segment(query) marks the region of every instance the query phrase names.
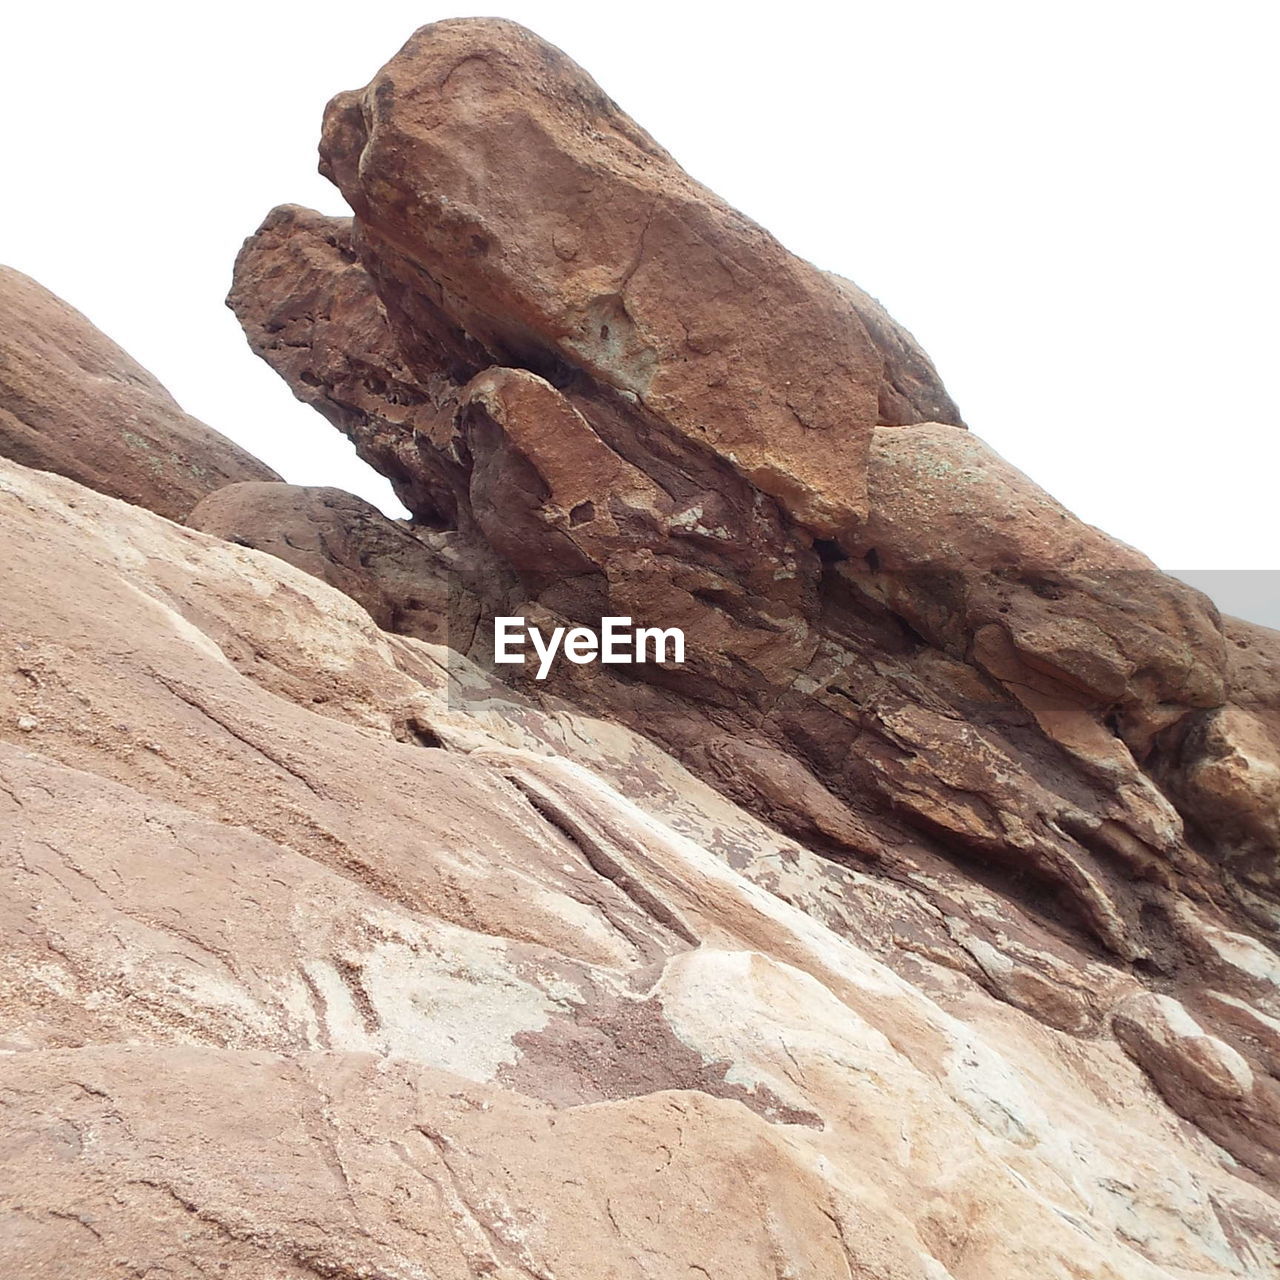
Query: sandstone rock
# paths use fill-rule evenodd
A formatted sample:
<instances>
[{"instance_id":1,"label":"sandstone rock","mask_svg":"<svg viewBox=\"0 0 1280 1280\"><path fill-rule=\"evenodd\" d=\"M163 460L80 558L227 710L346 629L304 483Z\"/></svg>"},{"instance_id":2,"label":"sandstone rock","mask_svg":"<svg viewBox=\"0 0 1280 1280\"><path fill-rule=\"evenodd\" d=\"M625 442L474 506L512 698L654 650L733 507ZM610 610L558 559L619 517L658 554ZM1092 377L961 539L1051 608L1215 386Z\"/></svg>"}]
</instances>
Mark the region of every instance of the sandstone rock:
<instances>
[{"instance_id":1,"label":"sandstone rock","mask_svg":"<svg viewBox=\"0 0 1280 1280\"><path fill-rule=\"evenodd\" d=\"M472 372L490 363L526 367L557 382L578 368L643 413L678 442L715 451L761 490L786 503L804 524L830 537L865 512L865 460L869 429L877 420L884 361L845 291L694 181L562 53L511 22L462 20L423 27L365 90L333 99L326 116L321 162L355 210L362 257L379 280L396 281L381 294L410 361L429 328L459 348L458 329L485 353Z\"/></svg>"},{"instance_id":2,"label":"sandstone rock","mask_svg":"<svg viewBox=\"0 0 1280 1280\"><path fill-rule=\"evenodd\" d=\"M1258 891L1275 893L1280 865L1280 742L1269 733L1265 723L1239 706L1230 705L1216 709L1199 721L1186 740L1181 753L1181 769L1172 782L1180 799L1232 862L1236 875Z\"/></svg>"},{"instance_id":3,"label":"sandstone rock","mask_svg":"<svg viewBox=\"0 0 1280 1280\"><path fill-rule=\"evenodd\" d=\"M326 118L325 166L353 202L354 222L277 209L239 255L231 300L255 349L390 477L414 518L400 525L338 491L236 483L203 500L184 529L50 475L0 466L0 661L0 923L11 943L1 961L0 1259L7 1274L306 1276L855 1276L871 1280L1268 1278L1280 1271L1280 986L1270 778L1280 653L1267 633L1244 632L1130 549L1083 525L964 430L927 357L874 301L799 261L691 180L559 53L507 22L465 20L423 29L366 91L336 99ZM560 667L544 685L484 668L487 620L498 612L549 625L619 614L685 628L691 660L682 668Z\"/></svg>"},{"instance_id":4,"label":"sandstone rock","mask_svg":"<svg viewBox=\"0 0 1280 1280\"><path fill-rule=\"evenodd\" d=\"M908 431L876 430L870 474L874 508L865 528L863 554L874 558L876 588L913 627L944 650L971 657L1028 706L1048 733L1108 764L1119 744L1104 729L1111 728L1138 754L1145 757L1155 735L1195 708L1217 707L1224 701L1224 651L1216 611L1206 597L1162 574L1145 557L1077 519L971 433L929 423Z\"/></svg>"},{"instance_id":5,"label":"sandstone rock","mask_svg":"<svg viewBox=\"0 0 1280 1280\"><path fill-rule=\"evenodd\" d=\"M1231 699L1268 723L1274 734L1280 726L1280 632L1235 618L1224 618L1224 630L1227 643L1227 666Z\"/></svg>"},{"instance_id":6,"label":"sandstone rock","mask_svg":"<svg viewBox=\"0 0 1280 1280\"><path fill-rule=\"evenodd\" d=\"M230 482L277 479L274 472L215 431L185 414L158 382L71 307L19 272L0 266L0 454L25 464L65 475L98 490L179 520L206 494Z\"/></svg>"},{"instance_id":7,"label":"sandstone rock","mask_svg":"<svg viewBox=\"0 0 1280 1280\"><path fill-rule=\"evenodd\" d=\"M524 594L520 612L544 610L590 624L607 612L683 627L693 659L685 670L661 672L660 680L695 703L648 700L639 690L581 674L567 695L697 751L704 734L690 720L708 702L745 729L736 704L773 706L768 735L793 750L814 710L795 704L804 688L806 705L834 679L865 682L869 676L857 647L832 665L822 640L823 610L836 614L826 625L842 638L868 625L868 612L883 608L861 594L822 601L823 580L844 581L826 570L805 533L790 527L728 472L674 468L646 447L624 448L622 426L589 397L562 392L528 370L491 369L458 386L442 371L414 401L425 407L413 423L398 422L400 407L335 381L327 354L341 332L334 322L312 325L307 315L339 315L341 309L312 299L339 295L350 267L338 268L328 291L314 284L314 268L308 268L305 299L277 345L273 317L291 312L281 296L301 255L312 261L318 224L293 213L272 219L241 255L234 299L259 350L303 391L352 406L345 425L375 461L389 435L400 442L387 450L403 463L418 455L418 492L432 491L421 517L429 524L441 511L453 511L459 536L519 574ZM814 796L825 787L848 799L872 786L900 810L904 779L895 754L859 760L857 770L820 768ZM1065 866L1076 856L1060 849L1035 855L1044 874L1095 901L1084 910L1117 947L1131 948L1103 889L1083 888L1085 880ZM995 777L1019 773L1006 745L992 742L992 776L984 783L996 804L1020 811L1039 784L1004 785ZM381 329L376 343L361 343L372 302L367 298L350 349L358 366L387 366ZM856 730L849 700L822 691L825 736ZM897 648L899 665L912 662L899 624L884 615L861 642ZM991 851L1006 842L1005 832L983 836L986 817L941 822L953 836L963 831ZM789 830L812 832L812 814L795 813ZM935 827L941 810L907 800L910 805ZM957 740L969 772L981 754ZM490 615L515 608L490 597L482 606ZM1063 838L1048 831L1033 846L1061 846ZM851 816L836 828L854 831L862 820ZM502 602L522 599L504 582ZM313 341L321 345L313 362L306 359ZM1038 822L1028 810L1027 831Z\"/></svg>"},{"instance_id":8,"label":"sandstone rock","mask_svg":"<svg viewBox=\"0 0 1280 1280\"><path fill-rule=\"evenodd\" d=\"M843 277L829 276L851 302L884 362L884 371L879 390L878 423L885 426L898 426L930 422L964 426L958 409L943 385L932 362L911 334L893 319L880 302Z\"/></svg>"},{"instance_id":9,"label":"sandstone rock","mask_svg":"<svg viewBox=\"0 0 1280 1280\"><path fill-rule=\"evenodd\" d=\"M1280 753L1280 632L1234 618L1224 618L1224 637L1226 641L1228 690L1230 702L1244 710L1266 735L1272 747Z\"/></svg>"},{"instance_id":10,"label":"sandstone rock","mask_svg":"<svg viewBox=\"0 0 1280 1280\"><path fill-rule=\"evenodd\" d=\"M516 612L546 626L623 614L684 629L691 658L683 668L639 668L623 681L600 669L559 669L545 690L653 736L732 797L826 854L929 883L936 904L973 876L1028 907L1043 929L1083 929L1119 958L1174 972L1187 941L1176 908L1186 894L1274 942L1274 897L1218 839L1201 839L1213 802L1177 781L1201 720L1227 700L1226 659L1218 616L1205 598L1156 572L1146 559L1076 520L959 426L918 420L927 411L958 419L926 356L874 301L837 277L813 278L686 176L557 52L508 23L473 20L425 27L366 91L337 98L327 115L323 165L354 205L354 225L289 207L273 212L240 254L231 300L255 348L388 474L421 526L450 529L475 561L492 564L479 616ZM820 394L845 409L822 433L824 458L869 455L869 513L850 498L835 526L815 519L814 454L774 432L794 466L786 485L757 473L714 424L691 434L689 411L712 385L737 422L767 425L787 385L814 386L815 359L835 349L796 311L767 302L785 278L848 336L847 306L858 312L882 382L826 378ZM700 255L712 249L748 266L755 284L727 292L708 287ZM671 368L673 324L691 334L714 304L717 342ZM603 296L626 305L624 343L600 339L586 322ZM985 979L1015 1001L1036 1003L1049 965L1029 976ZM1093 1007L1061 1007L1048 996L1039 1003L1052 1024L1093 1025ZM655 210L643 255L635 255L637 191ZM630 387L642 348L660 395ZM692 247L669 216L676 206L705 239ZM717 359L737 370L732 380L707 381ZM745 413L743 396L763 378L770 383Z\"/></svg>"},{"instance_id":11,"label":"sandstone rock","mask_svg":"<svg viewBox=\"0 0 1280 1280\"><path fill-rule=\"evenodd\" d=\"M245 482L224 487L200 501L185 521L191 527L276 556L330 584L362 605L381 628L466 649L478 620L478 606L466 586L467 578L481 571L452 554L450 533L416 532L388 518L370 504L341 490L262 482ZM451 624L466 634L448 634Z\"/></svg>"},{"instance_id":12,"label":"sandstone rock","mask_svg":"<svg viewBox=\"0 0 1280 1280\"><path fill-rule=\"evenodd\" d=\"M877 883L787 841L695 780L643 737L561 706L534 707L442 647L380 633L358 605L277 558L169 523L58 478L0 466L4 671L0 686L0 853L6 869L0 1177L4 1274L126 1276L153 1267L245 1277L627 1275L643 1257L657 1274L860 1275L882 1280L1054 1275L1082 1280L1174 1280L1188 1274L1264 1277L1280 1265L1280 1216L1271 1188L1249 1182L1192 1128L1180 1129L1114 1040L1049 1033L966 971L922 885ZM969 881L951 901L967 923L966 946L994 973L1029 924L1014 906ZM1245 1088L1246 1072L1222 1043L1208 1080ZM1109 970L1067 946L1080 978L1105 992ZM434 747L401 731L410 721L434 733Z\"/></svg>"},{"instance_id":13,"label":"sandstone rock","mask_svg":"<svg viewBox=\"0 0 1280 1280\"><path fill-rule=\"evenodd\" d=\"M1256 1078L1245 1059L1229 1045L1205 1032L1176 1000L1149 992L1127 999L1114 1014L1113 1026L1118 1040L1151 1077L1157 1088L1175 1110L1198 1124L1246 1164L1273 1181L1280 1172L1280 1084L1268 1077Z\"/></svg>"},{"instance_id":14,"label":"sandstone rock","mask_svg":"<svg viewBox=\"0 0 1280 1280\"><path fill-rule=\"evenodd\" d=\"M449 484L437 481L431 469L438 455L418 447L419 435L430 435L437 413L432 387L419 385L404 363L371 279L357 259L349 220L328 218L294 205L274 210L238 256L230 302L239 315L253 315L246 327L253 349L284 377L297 397L320 412L352 440L363 459L388 478L401 501L424 523L456 522L459 517ZM454 383L441 377L437 384L451 391Z\"/></svg>"}]
</instances>

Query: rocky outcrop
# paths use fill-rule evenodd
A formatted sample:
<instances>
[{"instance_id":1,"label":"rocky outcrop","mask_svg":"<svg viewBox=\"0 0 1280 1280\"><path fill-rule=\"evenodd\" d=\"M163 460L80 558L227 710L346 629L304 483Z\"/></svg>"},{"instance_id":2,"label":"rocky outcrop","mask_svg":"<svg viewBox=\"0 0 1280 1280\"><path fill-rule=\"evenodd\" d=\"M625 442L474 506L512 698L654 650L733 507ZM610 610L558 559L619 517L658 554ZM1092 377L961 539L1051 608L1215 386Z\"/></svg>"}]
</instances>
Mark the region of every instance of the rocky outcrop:
<instances>
[{"instance_id":1,"label":"rocky outcrop","mask_svg":"<svg viewBox=\"0 0 1280 1280\"><path fill-rule=\"evenodd\" d=\"M493 569L480 584L480 617L514 613L593 625L606 613L684 629L691 657L684 667L639 669L622 681L591 667L561 670L557 693L654 736L728 794L830 854L906 876L981 875L1055 928L1068 920L1118 957L1175 978L1186 956L1176 905L1187 896L1274 938L1275 902L1213 817L1230 788L1238 827L1267 822L1265 792L1196 772L1229 689L1222 625L1209 601L1067 512L963 429L926 356L879 306L846 281L814 275L685 175L564 56L508 22L459 21L422 29L366 90L337 97L327 113L321 163L353 205L351 223L286 206L273 212L240 254L231 300L254 347L384 471L423 528L447 530ZM757 436L778 446L776 462L762 464ZM473 658L490 642L482 625Z\"/></svg>"},{"instance_id":2,"label":"rocky outcrop","mask_svg":"<svg viewBox=\"0 0 1280 1280\"><path fill-rule=\"evenodd\" d=\"M829 537L865 510L865 456L885 364L846 292L694 181L560 52L512 23L438 23L417 33L365 91L337 96L326 113L321 163L358 215L362 260L375 276L403 353L421 377L435 375L444 349L459 381L493 363L528 368L555 383L576 369L589 376L602 396L634 411L677 450L711 448L760 491L786 501L809 526Z\"/></svg>"},{"instance_id":3,"label":"rocky outcrop","mask_svg":"<svg viewBox=\"0 0 1280 1280\"><path fill-rule=\"evenodd\" d=\"M366 90L337 98L326 116L322 163L353 204L350 221L282 206L244 246L230 299L254 348L388 476L414 518L404 525L337 491L237 482L202 498L184 528L51 475L0 466L0 655L0 854L9 875L1 978L0 1265L7 1274L389 1277L856 1276L874 1280L1271 1278L1280 1268L1280 888L1275 877L1280 653L1275 634L1221 620L1208 601L1066 511L967 431L917 343L855 286L812 269L691 180L566 57L510 23L478 19L424 27ZM561 666L542 684L488 666L493 615L593 625L606 613L685 629L684 667Z\"/></svg>"},{"instance_id":4,"label":"rocky outcrop","mask_svg":"<svg viewBox=\"0 0 1280 1280\"><path fill-rule=\"evenodd\" d=\"M274 472L221 435L184 413L157 381L71 307L16 270L0 266L0 454L26 465L63 474L99 491L148 508L175 520L182 520L201 497L231 482L277 479Z\"/></svg>"},{"instance_id":5,"label":"rocky outcrop","mask_svg":"<svg viewBox=\"0 0 1280 1280\"><path fill-rule=\"evenodd\" d=\"M359 605L276 557L171 524L47 474L0 466L2 680L0 684L0 858L5 866L0 1266L11 1277L128 1276L155 1267L242 1277L633 1275L642 1257L654 1275L841 1276L902 1280L1025 1275L1131 1280L1270 1275L1280 1263L1280 1210L1250 1169L1268 1157L1266 1130L1223 1129L1242 1165L1167 1108L1210 1127L1266 1098L1256 1001L1219 998L1231 1017L1180 1013L1133 976L1044 932L1000 895L957 879L944 911L923 887L854 870L787 839L705 786L644 737L558 704L539 708L444 647L379 632ZM1115 1008L1117 1040L1096 1018ZM1044 1027L1051 1002L1067 1032Z\"/></svg>"},{"instance_id":6,"label":"rocky outcrop","mask_svg":"<svg viewBox=\"0 0 1280 1280\"><path fill-rule=\"evenodd\" d=\"M1190 1119L1245 1162L1265 1172L1273 1183L1280 1177L1280 1133L1280 1082L1268 1075L1257 1078L1244 1057L1224 1041L1207 1034L1176 1000L1148 992L1124 1000L1114 1015L1113 1026L1118 1041L1145 1070L1174 1110Z\"/></svg>"},{"instance_id":7,"label":"rocky outcrop","mask_svg":"<svg viewBox=\"0 0 1280 1280\"><path fill-rule=\"evenodd\" d=\"M1239 879L1270 900L1280 885L1280 633L1236 619L1225 619L1229 703L1197 717L1181 736L1178 748L1164 763L1163 780L1197 826L1224 851Z\"/></svg>"}]
</instances>

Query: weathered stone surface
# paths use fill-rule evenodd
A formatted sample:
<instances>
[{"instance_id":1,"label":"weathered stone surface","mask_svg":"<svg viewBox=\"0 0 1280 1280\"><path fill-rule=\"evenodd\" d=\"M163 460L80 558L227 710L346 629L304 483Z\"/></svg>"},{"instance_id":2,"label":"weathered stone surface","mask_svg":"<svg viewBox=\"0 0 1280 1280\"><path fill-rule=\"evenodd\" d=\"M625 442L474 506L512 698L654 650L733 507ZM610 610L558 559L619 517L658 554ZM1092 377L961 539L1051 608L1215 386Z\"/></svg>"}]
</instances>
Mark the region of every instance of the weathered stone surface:
<instances>
[{"instance_id":1,"label":"weathered stone surface","mask_svg":"<svg viewBox=\"0 0 1280 1280\"><path fill-rule=\"evenodd\" d=\"M1176 1000L1147 991L1123 1001L1114 1015L1113 1027L1120 1043L1151 1077L1160 1092L1177 1112L1192 1120L1245 1163L1275 1182L1280 1175L1280 1083L1268 1076L1256 1077L1245 1058L1224 1041L1207 1034Z\"/></svg>"},{"instance_id":2,"label":"weathered stone surface","mask_svg":"<svg viewBox=\"0 0 1280 1280\"><path fill-rule=\"evenodd\" d=\"M1280 729L1280 632L1235 618L1224 618L1224 631L1227 642L1227 667L1231 700L1267 722L1274 733Z\"/></svg>"},{"instance_id":3,"label":"weathered stone surface","mask_svg":"<svg viewBox=\"0 0 1280 1280\"><path fill-rule=\"evenodd\" d=\"M347 598L272 556L173 525L49 475L0 466L1 592L12 605L0 619L0 858L5 868L0 1135L0 1264L8 1276L128 1276L153 1268L244 1277L633 1275L641 1258L655 1275L859 1275L879 1280L1046 1275L1093 1280L1268 1277L1280 1263L1280 1212L1269 1188L1190 1127L1170 1125L1168 1061L1222 1110L1264 1068L1239 1028L1264 1025L1254 1002L1220 994L1207 1073L1180 1066L1140 980L1043 934L1016 905L968 880L940 911L925 886L854 872L789 841L700 783L640 735L561 706L538 709L442 647L384 634ZM1117 1027L1156 1028L1141 1070L1097 1022L1084 1035L1055 1032L999 993L1038 971L1078 983L1077 1008L1118 1006Z\"/></svg>"},{"instance_id":4,"label":"weathered stone surface","mask_svg":"<svg viewBox=\"0 0 1280 1280\"><path fill-rule=\"evenodd\" d=\"M78 312L20 272L0 266L0 454L23 464L63 474L100 491L180 521L205 494L234 481L277 479L274 472L220 434L185 414L162 386Z\"/></svg>"},{"instance_id":5,"label":"weathered stone surface","mask_svg":"<svg viewBox=\"0 0 1280 1280\"><path fill-rule=\"evenodd\" d=\"M469 577L484 571L453 551L456 535L413 528L388 518L364 500L335 488L294 486L280 482L245 482L226 486L200 501L185 521L191 527L276 556L328 583L360 603L382 629L465 648L471 641L478 618L478 605L465 587ZM450 624L466 632L449 636Z\"/></svg>"},{"instance_id":6,"label":"weathered stone surface","mask_svg":"<svg viewBox=\"0 0 1280 1280\"><path fill-rule=\"evenodd\" d=\"M231 300L255 349L390 477L415 519L403 527L337 491L236 483L202 501L186 529L36 471L0 466L0 662L0 926L11 943L0 962L0 1267L8 1274L390 1277L857 1276L866 1280L1178 1280L1280 1272L1280 896L1273 845L1280 649L1065 511L966 432L917 344L857 288L807 268L689 179L560 54L507 22L466 21L425 28L370 88L330 107L324 163L353 201L355 221L277 209L239 255ZM606 612L685 628L691 660L682 668L559 667L545 686L484 670L492 614L593 624Z\"/></svg>"},{"instance_id":7,"label":"weathered stone surface","mask_svg":"<svg viewBox=\"0 0 1280 1280\"><path fill-rule=\"evenodd\" d=\"M274 209L237 260L230 304L238 311L256 307L250 339L255 351L279 371L299 398L314 407L353 441L363 458L389 479L400 499L423 522L454 524L460 518L447 483L434 482L435 452L418 448L418 437L430 434L438 413L431 386L419 386L403 360L370 277L357 260L349 220L328 218L295 205ZM438 379L439 393L447 395L453 383ZM254 282L252 297L244 289L247 279Z\"/></svg>"},{"instance_id":8,"label":"weathered stone surface","mask_svg":"<svg viewBox=\"0 0 1280 1280\"><path fill-rule=\"evenodd\" d=\"M1276 919L1275 900L1280 883L1280 632L1232 618L1223 618L1227 702L1189 717L1169 733L1155 763L1155 775L1183 812L1196 841L1226 863L1246 893L1245 905L1251 917L1267 927Z\"/></svg>"},{"instance_id":9,"label":"weathered stone surface","mask_svg":"<svg viewBox=\"0 0 1280 1280\"><path fill-rule=\"evenodd\" d=\"M1276 939L1275 888L1218 821L1225 781L1208 768L1203 725L1226 705L1231 681L1219 617L1205 597L1158 573L1146 558L1078 521L956 423L918 421L928 409L957 418L926 357L880 308L848 282L825 279L862 318L884 376L866 460L867 515L841 520L837 538L815 537L806 455L797 453L794 490L763 482L714 439L692 440L680 401L628 396L579 323L628 230L629 186L661 181L704 207L694 225L727 216L716 198L693 186L558 53L508 24L469 20L423 29L365 92L337 98L327 117L323 164L354 204L354 225L290 207L275 211L240 253L231 300L255 349L387 471L416 518L499 565L479 614L524 613L541 626L618 614L685 630L690 658L684 668L639 668L624 681L598 668L561 667L551 685L558 695L652 735L725 793L824 853L924 885L938 909L974 875L1029 911L1041 929L1080 929L1121 960L1177 979L1209 928L1258 930L1268 946ZM812 334L780 326L750 286L717 300L722 352L755 379L761 324L799 383L814 377ZM1062 989L1061 970L1045 960L1012 973L969 957L991 989L1057 1027L1097 1026L1099 1010ZM703 303L679 291L706 282L664 250L634 273L656 291L642 303L681 323ZM847 408L832 438L859 452L868 432L863 390L827 380ZM1236 829L1273 822L1265 790L1231 784ZM773 241L750 240L733 251L768 281L781 261ZM617 199L613 220L594 193L546 177L590 171ZM1202 925L1188 926L1180 906L1189 898L1210 904ZM571 253L555 249L565 226L583 227ZM471 654L483 658L489 632L482 624Z\"/></svg>"},{"instance_id":10,"label":"weathered stone surface","mask_svg":"<svg viewBox=\"0 0 1280 1280\"><path fill-rule=\"evenodd\" d=\"M1077 519L971 433L930 423L907 431L878 429L873 443L870 486L875 501L864 531L864 556L873 556L878 572L872 576L877 592L925 638L956 656L968 657L1028 706L1048 733L1104 762L1124 750L1117 736L1142 758L1156 735L1194 709L1218 707L1225 700L1224 647L1216 612L1203 595L1158 572L1146 557Z\"/></svg>"},{"instance_id":11,"label":"weathered stone surface","mask_svg":"<svg viewBox=\"0 0 1280 1280\"><path fill-rule=\"evenodd\" d=\"M1280 886L1280 743L1263 720L1236 705L1220 707L1198 722L1183 744L1180 770L1171 779L1180 800L1213 840L1229 852L1236 874L1263 893L1274 894Z\"/></svg>"},{"instance_id":12,"label":"weathered stone surface","mask_svg":"<svg viewBox=\"0 0 1280 1280\"><path fill-rule=\"evenodd\" d=\"M321 162L355 210L362 258L387 285L381 294L410 363L430 375L437 364L413 359L429 328L475 372L487 364L520 365L558 381L561 368L580 369L675 439L714 451L762 491L786 503L804 525L831 537L865 513L865 457L870 428L878 419L885 360L847 292L694 181L562 53L511 22L460 20L422 28L364 91L335 97L326 115Z\"/></svg>"}]
</instances>

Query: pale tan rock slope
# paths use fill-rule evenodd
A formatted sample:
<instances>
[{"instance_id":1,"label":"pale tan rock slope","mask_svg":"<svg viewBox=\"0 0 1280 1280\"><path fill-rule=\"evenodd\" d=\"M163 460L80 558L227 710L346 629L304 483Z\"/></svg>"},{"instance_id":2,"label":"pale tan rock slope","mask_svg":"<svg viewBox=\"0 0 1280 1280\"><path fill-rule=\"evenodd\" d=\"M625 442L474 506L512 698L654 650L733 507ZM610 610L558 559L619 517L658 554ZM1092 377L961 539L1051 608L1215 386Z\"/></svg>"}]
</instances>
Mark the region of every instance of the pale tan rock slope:
<instances>
[{"instance_id":1,"label":"pale tan rock slope","mask_svg":"<svg viewBox=\"0 0 1280 1280\"><path fill-rule=\"evenodd\" d=\"M1209 1280L1280 1275L1279 636L1219 618L1209 603L1063 510L969 434L916 343L856 287L813 270L694 182L560 53L508 22L464 21L423 29L372 85L330 107L323 161L354 206L350 223L289 207L273 212L239 258L233 300L253 346L393 480L415 520L394 523L348 495L235 474L176 504L160 489L124 501L14 460L0 461L0 913L0 1275L26 1280L172 1276L256 1280ZM500 682L478 664L496 610L552 621L619 612L688 628L691 660L683 671L565 669L549 687ZM84 366L50 359L38 416L54 444ZM193 474L223 445L193 430L176 460Z\"/></svg>"},{"instance_id":2,"label":"pale tan rock slope","mask_svg":"<svg viewBox=\"0 0 1280 1280\"><path fill-rule=\"evenodd\" d=\"M267 555L185 529L57 478L4 464L0 510L6 545L0 805L4 814L3 1274L14 1276L604 1276L1139 1277L1267 1275L1276 1264L1277 1203L1226 1152L1173 1114L1112 1036L1056 1031L999 999L920 940L935 928L994 976L1032 981L1038 958L1010 939L1005 953L978 935L1008 907L971 883L942 918L914 891L817 857L719 797L640 736L565 709L535 710L443 648L385 634L347 597ZM1254 1087L1249 1066L1174 1003L1100 962L1060 973L1062 1002L1098 997L1120 1009L1192 1089L1240 1099ZM1275 1027L1241 1000L1237 1017Z\"/></svg>"}]
</instances>

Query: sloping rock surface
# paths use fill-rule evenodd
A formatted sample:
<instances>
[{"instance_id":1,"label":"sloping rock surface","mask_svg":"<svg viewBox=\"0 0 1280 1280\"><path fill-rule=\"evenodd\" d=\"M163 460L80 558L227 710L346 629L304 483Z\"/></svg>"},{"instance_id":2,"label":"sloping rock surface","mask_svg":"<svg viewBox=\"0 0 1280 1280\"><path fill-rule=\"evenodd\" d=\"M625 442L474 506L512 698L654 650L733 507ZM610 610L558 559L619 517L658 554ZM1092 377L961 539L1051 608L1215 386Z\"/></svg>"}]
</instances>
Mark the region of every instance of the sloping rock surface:
<instances>
[{"instance_id":1,"label":"sloping rock surface","mask_svg":"<svg viewBox=\"0 0 1280 1280\"><path fill-rule=\"evenodd\" d=\"M272 470L221 435L183 412L161 384L71 307L20 272L0 266L0 455L30 466L63 474L88 486L181 521L201 497L231 482L279 479Z\"/></svg>"},{"instance_id":2,"label":"sloping rock surface","mask_svg":"<svg viewBox=\"0 0 1280 1280\"><path fill-rule=\"evenodd\" d=\"M423 28L365 90L338 96L327 112L321 164L350 200L354 219L330 219L289 205L273 211L240 253L231 300L253 347L388 475L423 530L447 531L477 566L449 644L483 660L494 614L594 625L606 614L684 630L690 657L683 667L558 667L555 693L652 736L706 781L793 837L834 858L916 886L944 913L955 885L981 881L1048 953L1059 938L1191 996L1219 929L1270 955L1277 936L1276 725L1210 601L1071 514L965 430L919 346L854 285L810 272L689 178L559 52L509 22L470 19ZM986 975L990 985L1059 1028L1098 1024L1106 1011L1065 1002L1046 969L1037 980ZM1241 1151L1269 1177L1279 1153L1259 1155L1253 1119L1239 1113ZM781 451L766 467L748 437L757 429ZM805 395L802 435L777 415ZM707 264L719 264L736 283L712 287Z\"/></svg>"},{"instance_id":3,"label":"sloping rock surface","mask_svg":"<svg viewBox=\"0 0 1280 1280\"><path fill-rule=\"evenodd\" d=\"M917 343L857 287L809 267L689 178L566 57L513 24L485 19L424 27L366 90L337 98L327 114L322 162L353 205L351 221L282 206L244 246L231 299L253 347L390 478L414 519L393 523L350 495L228 474L179 525L44 471L0 463L0 857L6 949L0 964L0 1273L23 1278L145 1276L808 1280L1177 1280L1280 1272L1280 959L1277 954L1280 638L1219 617L1208 601L1066 511L967 432ZM545 684L486 669L492 616L594 624L605 613L686 629L689 663L630 670L562 665ZM52 426L66 413L60 376L37 407Z\"/></svg>"},{"instance_id":4,"label":"sloping rock surface","mask_svg":"<svg viewBox=\"0 0 1280 1280\"><path fill-rule=\"evenodd\" d=\"M1275 1024L1226 982L1201 996L1226 1011L1232 1044L1135 976L1081 953L1036 948L1000 896L957 880L945 912L919 889L819 857L728 802L639 735L550 702L539 710L444 647L379 632L355 602L274 557L168 523L52 476L6 464L0 474L3 614L0 740L4 928L0 1267L9 1277L183 1275L342 1277L866 1276L880 1278L1269 1276L1280 1263L1280 1211L1265 1182L1168 1109L1220 1116L1261 1108L1277 1065ZM1069 1030L1054 1030L1007 998L1020 988L1035 1009L1054 999ZM1096 1019L1115 1007L1118 1040Z\"/></svg>"}]
</instances>

